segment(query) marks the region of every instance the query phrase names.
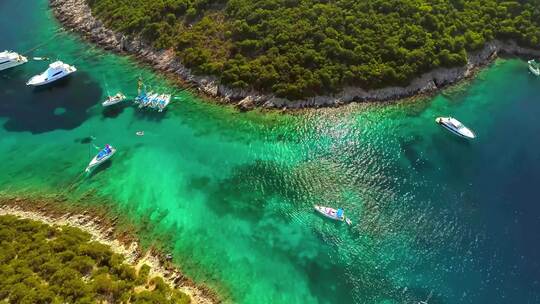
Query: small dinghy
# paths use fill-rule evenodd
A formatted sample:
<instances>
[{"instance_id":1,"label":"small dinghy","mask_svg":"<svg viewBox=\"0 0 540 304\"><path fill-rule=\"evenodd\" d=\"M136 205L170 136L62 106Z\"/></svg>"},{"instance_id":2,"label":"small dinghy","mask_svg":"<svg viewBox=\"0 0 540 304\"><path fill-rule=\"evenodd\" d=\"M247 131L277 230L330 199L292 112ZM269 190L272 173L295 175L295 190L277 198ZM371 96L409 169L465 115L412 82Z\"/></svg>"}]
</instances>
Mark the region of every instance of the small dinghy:
<instances>
[{"instance_id":1,"label":"small dinghy","mask_svg":"<svg viewBox=\"0 0 540 304\"><path fill-rule=\"evenodd\" d=\"M33 60L36 61L49 61L49 58L47 57L33 57Z\"/></svg>"},{"instance_id":2,"label":"small dinghy","mask_svg":"<svg viewBox=\"0 0 540 304\"><path fill-rule=\"evenodd\" d=\"M39 86L48 84L63 78L77 71L75 67L64 63L60 61L55 62L50 64L48 69L44 72L38 75L32 77L27 83L28 86Z\"/></svg>"},{"instance_id":3,"label":"small dinghy","mask_svg":"<svg viewBox=\"0 0 540 304\"><path fill-rule=\"evenodd\" d=\"M454 118L450 117L438 117L437 119L436 117L436 122L452 133L461 137L469 139L474 139L476 136L473 131L472 131L461 123L461 122Z\"/></svg>"},{"instance_id":4,"label":"small dinghy","mask_svg":"<svg viewBox=\"0 0 540 304\"><path fill-rule=\"evenodd\" d=\"M101 104L105 107L113 105L123 101L126 99L126 96L120 92L113 96L110 96Z\"/></svg>"},{"instance_id":5,"label":"small dinghy","mask_svg":"<svg viewBox=\"0 0 540 304\"><path fill-rule=\"evenodd\" d=\"M104 148L104 149L100 150L98 154L92 159L85 170L85 172L88 172L93 168L100 165L101 164L106 161L110 158L115 154L116 150L115 148L107 144Z\"/></svg>"},{"instance_id":6,"label":"small dinghy","mask_svg":"<svg viewBox=\"0 0 540 304\"><path fill-rule=\"evenodd\" d=\"M316 211L326 217L336 221L346 222L349 226L353 223L344 215L344 210L342 209L333 209L333 208L316 205L314 207L315 211Z\"/></svg>"},{"instance_id":7,"label":"small dinghy","mask_svg":"<svg viewBox=\"0 0 540 304\"><path fill-rule=\"evenodd\" d=\"M138 136L144 136L144 131L137 131L136 134Z\"/></svg>"}]
</instances>

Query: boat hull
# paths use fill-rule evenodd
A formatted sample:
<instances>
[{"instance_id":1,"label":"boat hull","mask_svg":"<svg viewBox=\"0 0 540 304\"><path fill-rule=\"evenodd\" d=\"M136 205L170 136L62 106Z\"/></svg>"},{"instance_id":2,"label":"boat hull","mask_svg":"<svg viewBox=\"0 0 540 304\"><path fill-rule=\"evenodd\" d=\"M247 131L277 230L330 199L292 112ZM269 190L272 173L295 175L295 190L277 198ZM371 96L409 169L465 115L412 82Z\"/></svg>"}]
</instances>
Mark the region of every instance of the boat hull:
<instances>
[{"instance_id":1,"label":"boat hull","mask_svg":"<svg viewBox=\"0 0 540 304\"><path fill-rule=\"evenodd\" d=\"M534 67L530 66L529 65L529 69L531 72L532 73L536 76L540 76L540 69L535 69Z\"/></svg>"},{"instance_id":2,"label":"boat hull","mask_svg":"<svg viewBox=\"0 0 540 304\"><path fill-rule=\"evenodd\" d=\"M474 133L470 129L466 128L465 127L466 132L461 132L453 128L447 124L444 120L445 119L440 117L436 119L436 122L448 131L457 136L468 139L473 139L476 137Z\"/></svg>"},{"instance_id":3,"label":"boat hull","mask_svg":"<svg viewBox=\"0 0 540 304\"><path fill-rule=\"evenodd\" d=\"M34 78L39 76L35 76L28 81L27 84L29 86L33 86L35 87L47 85L53 83L57 81L65 78L69 76L75 72L76 71L70 71L69 73L65 73L63 74L50 79L42 80L36 79Z\"/></svg>"},{"instance_id":4,"label":"boat hull","mask_svg":"<svg viewBox=\"0 0 540 304\"><path fill-rule=\"evenodd\" d=\"M125 100L127 98L123 95L122 94L121 98L109 99L103 102L102 105L103 106L105 107L114 105L119 103Z\"/></svg>"},{"instance_id":5,"label":"boat hull","mask_svg":"<svg viewBox=\"0 0 540 304\"><path fill-rule=\"evenodd\" d=\"M337 221L344 221L345 217L338 217L335 215L337 212L338 211L332 208L316 205L315 204L314 208L317 212L327 218Z\"/></svg>"},{"instance_id":6,"label":"boat hull","mask_svg":"<svg viewBox=\"0 0 540 304\"><path fill-rule=\"evenodd\" d=\"M90 162L85 170L85 172L89 172L94 168L100 165L108 160L116 153L116 149L115 148L111 148L111 153L104 157L98 160L97 157L97 156L93 158L91 162Z\"/></svg>"},{"instance_id":7,"label":"boat hull","mask_svg":"<svg viewBox=\"0 0 540 304\"><path fill-rule=\"evenodd\" d=\"M18 61L11 61L0 65L0 71L12 68L23 64L27 62L26 58L22 57L24 58L24 60Z\"/></svg>"},{"instance_id":8,"label":"boat hull","mask_svg":"<svg viewBox=\"0 0 540 304\"><path fill-rule=\"evenodd\" d=\"M73 66L71 66L60 61L55 62L50 64L48 69L44 72L40 74L33 76L26 84L29 86L41 86L53 83L70 75L78 70Z\"/></svg>"}]
</instances>

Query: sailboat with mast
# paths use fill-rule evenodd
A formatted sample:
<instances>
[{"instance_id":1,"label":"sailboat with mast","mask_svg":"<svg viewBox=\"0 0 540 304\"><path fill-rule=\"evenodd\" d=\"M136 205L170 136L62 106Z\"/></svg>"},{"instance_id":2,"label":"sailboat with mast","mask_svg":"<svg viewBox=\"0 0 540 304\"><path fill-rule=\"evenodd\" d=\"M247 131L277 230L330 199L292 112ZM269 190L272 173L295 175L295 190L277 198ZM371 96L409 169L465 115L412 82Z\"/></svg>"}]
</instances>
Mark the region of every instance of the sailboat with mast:
<instances>
[{"instance_id":1,"label":"sailboat with mast","mask_svg":"<svg viewBox=\"0 0 540 304\"><path fill-rule=\"evenodd\" d=\"M126 98L126 96L121 92L116 93L114 96L109 95L109 91L107 83L105 82L108 97L107 98L103 103L102 101L102 106L106 107L114 105L125 100Z\"/></svg>"},{"instance_id":2,"label":"sailboat with mast","mask_svg":"<svg viewBox=\"0 0 540 304\"><path fill-rule=\"evenodd\" d=\"M109 159L116 153L116 149L110 145L108 143L104 148L100 150L98 154L92 159L88 165L85 170L85 172L89 172L94 168L98 166L103 163Z\"/></svg>"}]
</instances>

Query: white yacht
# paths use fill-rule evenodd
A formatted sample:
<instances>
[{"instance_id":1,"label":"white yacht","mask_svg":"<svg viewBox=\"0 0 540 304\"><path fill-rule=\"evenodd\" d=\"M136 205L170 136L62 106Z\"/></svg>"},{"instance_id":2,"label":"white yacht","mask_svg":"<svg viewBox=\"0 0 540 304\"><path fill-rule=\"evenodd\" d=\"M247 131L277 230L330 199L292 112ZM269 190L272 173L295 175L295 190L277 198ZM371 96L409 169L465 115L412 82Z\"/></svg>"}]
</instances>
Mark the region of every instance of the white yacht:
<instances>
[{"instance_id":1,"label":"white yacht","mask_svg":"<svg viewBox=\"0 0 540 304\"><path fill-rule=\"evenodd\" d=\"M539 76L540 76L540 62L536 62L535 60L530 60L529 62L528 60L529 68L529 69L534 75Z\"/></svg>"},{"instance_id":2,"label":"white yacht","mask_svg":"<svg viewBox=\"0 0 540 304\"><path fill-rule=\"evenodd\" d=\"M454 118L450 117L438 117L435 121L449 131L461 137L467 138L469 139L473 139L476 137L474 133L468 128L461 123L461 122Z\"/></svg>"},{"instance_id":3,"label":"white yacht","mask_svg":"<svg viewBox=\"0 0 540 304\"><path fill-rule=\"evenodd\" d=\"M85 170L85 172L90 172L91 169L99 165L104 162L110 158L115 154L116 150L115 148L107 144L103 149L99 151L99 152L90 162Z\"/></svg>"},{"instance_id":4,"label":"white yacht","mask_svg":"<svg viewBox=\"0 0 540 304\"><path fill-rule=\"evenodd\" d=\"M54 82L55 81L65 77L75 72L76 68L60 61L55 62L50 64L48 69L44 72L38 75L32 77L27 83L27 85L32 86L39 86Z\"/></svg>"},{"instance_id":5,"label":"white yacht","mask_svg":"<svg viewBox=\"0 0 540 304\"><path fill-rule=\"evenodd\" d=\"M2 51L4 52L0 52L0 71L20 65L24 64L24 63L28 62L27 58L14 52L8 51Z\"/></svg>"}]
</instances>

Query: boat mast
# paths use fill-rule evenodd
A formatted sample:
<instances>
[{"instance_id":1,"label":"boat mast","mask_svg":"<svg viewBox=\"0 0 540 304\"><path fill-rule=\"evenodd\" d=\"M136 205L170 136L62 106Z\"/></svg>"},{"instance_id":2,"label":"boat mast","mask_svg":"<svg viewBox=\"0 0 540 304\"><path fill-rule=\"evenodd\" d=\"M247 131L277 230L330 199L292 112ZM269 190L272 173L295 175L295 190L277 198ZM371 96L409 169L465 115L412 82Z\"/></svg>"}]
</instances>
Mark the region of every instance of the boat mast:
<instances>
[{"instance_id":1,"label":"boat mast","mask_svg":"<svg viewBox=\"0 0 540 304\"><path fill-rule=\"evenodd\" d=\"M139 77L138 82L138 87L137 92L138 90L138 96L141 96L142 92L146 93L146 87L143 82L142 77Z\"/></svg>"}]
</instances>

